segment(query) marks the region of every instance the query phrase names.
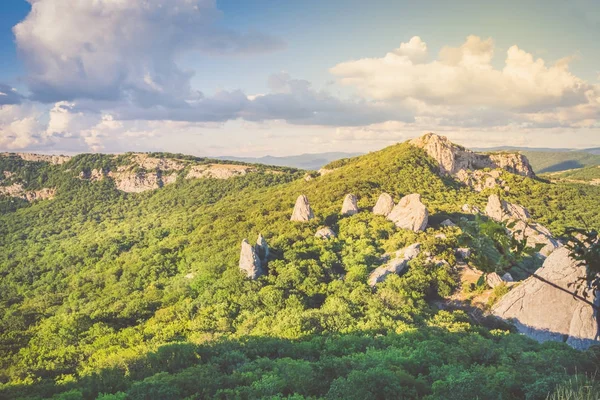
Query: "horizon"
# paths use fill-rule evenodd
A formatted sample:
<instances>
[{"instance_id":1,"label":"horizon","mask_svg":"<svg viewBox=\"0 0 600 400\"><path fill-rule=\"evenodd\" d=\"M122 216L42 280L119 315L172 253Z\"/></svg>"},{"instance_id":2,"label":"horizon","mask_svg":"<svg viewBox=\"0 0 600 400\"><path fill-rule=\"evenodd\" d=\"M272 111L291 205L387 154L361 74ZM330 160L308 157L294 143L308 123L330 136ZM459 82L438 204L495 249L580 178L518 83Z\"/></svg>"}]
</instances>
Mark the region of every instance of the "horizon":
<instances>
[{"instance_id":1,"label":"horizon","mask_svg":"<svg viewBox=\"0 0 600 400\"><path fill-rule=\"evenodd\" d=\"M511 2L500 4L472 4L465 0L450 4L433 0L417 4L377 0L369 5L355 0L282 4L274 0L262 0L250 3L233 0L174 0L165 5L158 0L98 1L93 3L74 0L8 0L3 3L0 24L0 151L57 154L148 152L170 152L212 157L286 157L303 154L370 152L433 131L469 148L493 148L502 146L583 149L600 147L600 55L596 39L600 33L600 9L592 0Z\"/></svg>"}]
</instances>

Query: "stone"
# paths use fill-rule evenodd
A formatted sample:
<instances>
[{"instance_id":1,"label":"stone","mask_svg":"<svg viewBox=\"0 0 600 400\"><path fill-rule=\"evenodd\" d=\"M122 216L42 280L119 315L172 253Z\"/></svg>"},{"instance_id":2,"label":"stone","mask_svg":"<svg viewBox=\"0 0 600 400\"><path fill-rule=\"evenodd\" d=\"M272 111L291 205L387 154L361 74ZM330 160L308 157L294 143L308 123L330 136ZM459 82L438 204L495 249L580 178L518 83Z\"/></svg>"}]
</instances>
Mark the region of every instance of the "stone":
<instances>
[{"instance_id":1,"label":"stone","mask_svg":"<svg viewBox=\"0 0 600 400\"><path fill-rule=\"evenodd\" d=\"M342 205L341 214L345 216L349 216L357 214L359 211L357 203L357 197L353 194L347 194Z\"/></svg>"},{"instance_id":2,"label":"stone","mask_svg":"<svg viewBox=\"0 0 600 400\"><path fill-rule=\"evenodd\" d=\"M314 215L309 203L308 198L304 195L300 195L297 199L291 218L291 221L302 222L306 222L314 218Z\"/></svg>"},{"instance_id":3,"label":"stone","mask_svg":"<svg viewBox=\"0 0 600 400\"><path fill-rule=\"evenodd\" d=\"M489 197L485 212L492 219L498 222L503 222L507 224L507 230L519 240L526 239L528 247L534 248L539 247L538 256L544 258L550 255L560 244L552 235L550 231L542 225L530 220L531 216L526 208L521 206L504 201L499 196L494 194Z\"/></svg>"},{"instance_id":4,"label":"stone","mask_svg":"<svg viewBox=\"0 0 600 400\"><path fill-rule=\"evenodd\" d=\"M510 273L506 272L502 277L502 280L505 282L515 282L514 279Z\"/></svg>"},{"instance_id":5,"label":"stone","mask_svg":"<svg viewBox=\"0 0 600 400\"><path fill-rule=\"evenodd\" d=\"M421 137L410 141L411 145L421 148L431 157L436 160L439 166L441 174L446 175L455 175L462 170L479 170L487 168L492 169L500 168L512 173L524 176L531 177L535 176L533 170L526 157L521 154L515 153L501 153L489 154L477 153L464 148L453 143L445 137L437 135L433 133L428 133Z\"/></svg>"},{"instance_id":6,"label":"stone","mask_svg":"<svg viewBox=\"0 0 600 400\"><path fill-rule=\"evenodd\" d=\"M528 278L499 300L492 308L492 313L503 320L512 321L520 333L524 334L540 342L551 341L565 342L576 349L583 350L594 344L600 344L600 333L598 315L591 305L573 296L574 291L577 295L583 295L584 286L578 287L585 275L585 267L579 265L577 261L571 258L567 248L562 247L552 253L535 273L539 278L532 276ZM600 293L596 293L587 300L600 306Z\"/></svg>"},{"instance_id":7,"label":"stone","mask_svg":"<svg viewBox=\"0 0 600 400\"><path fill-rule=\"evenodd\" d=\"M408 265L409 261L410 261L419 255L421 246L420 243L416 243L396 252L395 257L384 265L381 266L372 271L368 279L368 283L372 288L378 283L384 281L389 274L400 274Z\"/></svg>"},{"instance_id":8,"label":"stone","mask_svg":"<svg viewBox=\"0 0 600 400\"><path fill-rule=\"evenodd\" d=\"M457 225L449 219L447 219L440 223L441 226L448 227L456 227Z\"/></svg>"},{"instance_id":9,"label":"stone","mask_svg":"<svg viewBox=\"0 0 600 400\"><path fill-rule=\"evenodd\" d=\"M475 214L481 214L481 211L478 207L467 204L464 204L461 209L464 213Z\"/></svg>"},{"instance_id":10,"label":"stone","mask_svg":"<svg viewBox=\"0 0 600 400\"><path fill-rule=\"evenodd\" d=\"M492 289L498 286L504 282L500 276L495 272L486 275L486 282Z\"/></svg>"},{"instance_id":11,"label":"stone","mask_svg":"<svg viewBox=\"0 0 600 400\"><path fill-rule=\"evenodd\" d=\"M201 178L226 179L238 176L243 176L255 170L251 167L246 165L226 164L210 164L208 165L197 165L190 168L190 170L186 176L186 179Z\"/></svg>"},{"instance_id":12,"label":"stone","mask_svg":"<svg viewBox=\"0 0 600 400\"><path fill-rule=\"evenodd\" d=\"M426 206L421 201L421 196L418 194L413 194L403 197L386 218L395 223L398 228L407 229L417 232L418 231L424 231L428 223L428 217L429 215Z\"/></svg>"},{"instance_id":13,"label":"stone","mask_svg":"<svg viewBox=\"0 0 600 400\"><path fill-rule=\"evenodd\" d=\"M268 258L269 254L269 247L263 235L259 233L256 244L255 249L256 252L261 262L261 266L264 267L267 265Z\"/></svg>"},{"instance_id":14,"label":"stone","mask_svg":"<svg viewBox=\"0 0 600 400\"><path fill-rule=\"evenodd\" d=\"M324 227L320 229L315 233L315 237L323 239L327 239L334 238L336 237L336 233L329 227Z\"/></svg>"},{"instance_id":15,"label":"stone","mask_svg":"<svg viewBox=\"0 0 600 400\"><path fill-rule=\"evenodd\" d=\"M466 261L471 255L471 249L469 248L457 248L455 251L456 256L461 260Z\"/></svg>"},{"instance_id":16,"label":"stone","mask_svg":"<svg viewBox=\"0 0 600 400\"><path fill-rule=\"evenodd\" d=\"M263 272L261 264L262 264L254 248L247 239L244 239L241 244L241 250L239 264L239 268L246 274L248 278L255 279L264 273Z\"/></svg>"},{"instance_id":17,"label":"stone","mask_svg":"<svg viewBox=\"0 0 600 400\"><path fill-rule=\"evenodd\" d=\"M377 215L381 215L386 216L392 211L395 205L392 196L387 193L382 193L379 197L375 206L373 209L373 213Z\"/></svg>"}]
</instances>

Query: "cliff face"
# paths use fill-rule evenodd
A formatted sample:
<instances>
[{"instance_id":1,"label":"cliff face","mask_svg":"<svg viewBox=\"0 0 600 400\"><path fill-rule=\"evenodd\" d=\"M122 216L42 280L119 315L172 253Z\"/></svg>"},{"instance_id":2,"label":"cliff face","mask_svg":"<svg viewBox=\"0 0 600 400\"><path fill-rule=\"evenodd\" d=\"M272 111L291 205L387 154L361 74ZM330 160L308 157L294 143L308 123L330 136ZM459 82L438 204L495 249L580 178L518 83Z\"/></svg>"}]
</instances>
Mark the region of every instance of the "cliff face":
<instances>
[{"instance_id":1,"label":"cliff face","mask_svg":"<svg viewBox=\"0 0 600 400\"><path fill-rule=\"evenodd\" d=\"M37 162L47 162L54 165L59 165L68 162L73 157L61 155L46 155L30 153L1 153L0 155L7 157L13 156L18 157L26 161Z\"/></svg>"},{"instance_id":2,"label":"cliff face","mask_svg":"<svg viewBox=\"0 0 600 400\"><path fill-rule=\"evenodd\" d=\"M414 146L424 149L428 155L437 161L442 174L451 175L468 185L479 191L489 187L493 187L503 182L498 182L499 175L489 174L479 170L488 168L493 170L500 169L516 174L529 177L535 177L533 170L526 157L517 153L503 153L491 154L477 153L452 143L446 137L430 133L409 142Z\"/></svg>"},{"instance_id":3,"label":"cliff face","mask_svg":"<svg viewBox=\"0 0 600 400\"><path fill-rule=\"evenodd\" d=\"M39 190L25 190L21 184L16 183L8 186L0 186L0 195L11 197L20 198L27 201L41 200L50 199L54 197L56 192L54 188L43 188Z\"/></svg>"}]
</instances>

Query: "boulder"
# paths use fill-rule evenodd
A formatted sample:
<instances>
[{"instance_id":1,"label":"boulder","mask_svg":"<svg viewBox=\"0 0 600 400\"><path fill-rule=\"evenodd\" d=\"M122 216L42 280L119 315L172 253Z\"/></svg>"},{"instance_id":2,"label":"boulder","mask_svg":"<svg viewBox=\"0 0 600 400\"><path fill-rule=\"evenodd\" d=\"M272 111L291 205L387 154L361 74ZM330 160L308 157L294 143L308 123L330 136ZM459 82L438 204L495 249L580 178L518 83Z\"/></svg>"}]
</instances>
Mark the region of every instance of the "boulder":
<instances>
[{"instance_id":1,"label":"boulder","mask_svg":"<svg viewBox=\"0 0 600 400\"><path fill-rule=\"evenodd\" d=\"M347 194L342 205L341 214L345 216L350 216L358 213L359 211L357 203L357 197L353 194Z\"/></svg>"},{"instance_id":2,"label":"boulder","mask_svg":"<svg viewBox=\"0 0 600 400\"><path fill-rule=\"evenodd\" d=\"M458 259L465 261L471 256L471 249L469 248L457 248L455 252L455 256L456 255Z\"/></svg>"},{"instance_id":3,"label":"boulder","mask_svg":"<svg viewBox=\"0 0 600 400\"><path fill-rule=\"evenodd\" d=\"M315 233L315 237L323 239L326 239L335 238L336 236L335 232L329 227L324 227L320 229Z\"/></svg>"},{"instance_id":4,"label":"boulder","mask_svg":"<svg viewBox=\"0 0 600 400\"><path fill-rule=\"evenodd\" d=\"M491 273L486 275L486 283L492 288L494 288L498 286L504 282L500 276L495 272Z\"/></svg>"},{"instance_id":5,"label":"boulder","mask_svg":"<svg viewBox=\"0 0 600 400\"><path fill-rule=\"evenodd\" d=\"M314 218L314 215L309 203L308 198L304 195L300 195L297 199L291 218L291 221L302 222L306 222Z\"/></svg>"},{"instance_id":6,"label":"boulder","mask_svg":"<svg viewBox=\"0 0 600 400\"><path fill-rule=\"evenodd\" d=\"M241 244L241 250L239 264L239 268L251 279L255 279L263 274L262 265L261 261L256 252L254 247L251 245L247 239L244 239Z\"/></svg>"},{"instance_id":7,"label":"boulder","mask_svg":"<svg viewBox=\"0 0 600 400\"><path fill-rule=\"evenodd\" d=\"M387 217L390 220L399 228L412 230L416 232L419 231L424 231L428 223L428 217L429 215L426 206L421 201L421 196L418 194L412 194L403 197L397 205L393 209Z\"/></svg>"},{"instance_id":8,"label":"boulder","mask_svg":"<svg viewBox=\"0 0 600 400\"><path fill-rule=\"evenodd\" d=\"M383 281L388 274L399 274L408 266L408 262L420 254L420 244L416 243L396 252L395 257L387 263L373 270L369 276L368 283L372 288L378 283Z\"/></svg>"},{"instance_id":9,"label":"boulder","mask_svg":"<svg viewBox=\"0 0 600 400\"><path fill-rule=\"evenodd\" d=\"M255 249L256 253L259 258L261 262L261 266L264 267L266 266L269 254L269 247L265 239L262 234L259 233L256 244Z\"/></svg>"},{"instance_id":10,"label":"boulder","mask_svg":"<svg viewBox=\"0 0 600 400\"><path fill-rule=\"evenodd\" d=\"M503 200L497 195L491 195L488 200L488 203L485 210L488 217L496 221L507 223L507 230L519 240L527 239L527 246L533 248L540 247L538 254L542 259L548 256L561 245L557 240L553 238L551 232L542 225L530 220L530 215L527 209L519 205L510 203Z\"/></svg>"},{"instance_id":11,"label":"boulder","mask_svg":"<svg viewBox=\"0 0 600 400\"><path fill-rule=\"evenodd\" d=\"M457 225L449 219L447 219L440 223L441 226L448 227L456 227Z\"/></svg>"},{"instance_id":12,"label":"boulder","mask_svg":"<svg viewBox=\"0 0 600 400\"><path fill-rule=\"evenodd\" d=\"M375 206L373 209L373 213L377 215L381 215L386 216L393 210L394 206L394 202L392 196L387 193L382 193L379 197Z\"/></svg>"},{"instance_id":13,"label":"boulder","mask_svg":"<svg viewBox=\"0 0 600 400\"><path fill-rule=\"evenodd\" d=\"M510 273L506 272L502 277L502 280L505 282L514 282L514 279Z\"/></svg>"},{"instance_id":14,"label":"boulder","mask_svg":"<svg viewBox=\"0 0 600 400\"><path fill-rule=\"evenodd\" d=\"M565 342L575 348L582 350L586 349L593 344L600 344L600 333L598 315L592 306L580 299L573 296L573 292L579 295L583 294L584 287L577 287L586 273L584 267L579 265L577 261L570 257L569 250L563 247L553 252L545 261L542 267L536 271L536 275L528 278L503 297L492 308L492 313L502 319L512 321L520 332L540 342L551 341ZM587 299L600 307L600 292Z\"/></svg>"}]
</instances>

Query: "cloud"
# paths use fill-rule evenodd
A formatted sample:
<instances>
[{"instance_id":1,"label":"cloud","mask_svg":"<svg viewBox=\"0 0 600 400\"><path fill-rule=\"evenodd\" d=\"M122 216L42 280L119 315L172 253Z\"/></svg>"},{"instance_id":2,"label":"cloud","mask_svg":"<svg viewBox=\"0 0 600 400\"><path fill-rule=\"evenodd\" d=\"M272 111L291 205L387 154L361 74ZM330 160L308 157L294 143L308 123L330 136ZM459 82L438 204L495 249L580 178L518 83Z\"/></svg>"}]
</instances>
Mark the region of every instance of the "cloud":
<instances>
[{"instance_id":1,"label":"cloud","mask_svg":"<svg viewBox=\"0 0 600 400\"><path fill-rule=\"evenodd\" d=\"M241 33L221 27L217 23L220 16L214 0L99 0L90 1L69 0L29 0L33 8L24 20L13 28L18 50L25 62L28 74L27 79L33 99L44 102L71 101L78 99L115 100L125 99L144 107L159 105L170 107L181 106L191 94L189 81L194 72L183 70L177 63L177 58L185 52L196 51L212 54L244 54L271 51L284 47L280 40L259 32Z\"/></svg>"},{"instance_id":2,"label":"cloud","mask_svg":"<svg viewBox=\"0 0 600 400\"><path fill-rule=\"evenodd\" d=\"M541 59L537 59L516 45L508 48L503 69L497 69L492 64L494 45L491 39L484 40L476 36L469 36L460 47L444 47L435 61L423 62L427 47L419 37L414 37L407 43L403 43L400 48L380 58L368 58L340 63L329 70L338 78L342 84L355 87L364 95L378 100L391 101L414 99L433 105L491 107L505 110L529 112L589 103L595 87L569 72L567 59L560 60L555 65L548 65Z\"/></svg>"},{"instance_id":3,"label":"cloud","mask_svg":"<svg viewBox=\"0 0 600 400\"><path fill-rule=\"evenodd\" d=\"M39 143L41 127L39 120L41 112L30 105L5 105L0 108L0 149L11 150L22 149Z\"/></svg>"},{"instance_id":4,"label":"cloud","mask_svg":"<svg viewBox=\"0 0 600 400\"><path fill-rule=\"evenodd\" d=\"M0 107L4 105L21 104L22 96L14 89L8 85L0 83Z\"/></svg>"}]
</instances>

